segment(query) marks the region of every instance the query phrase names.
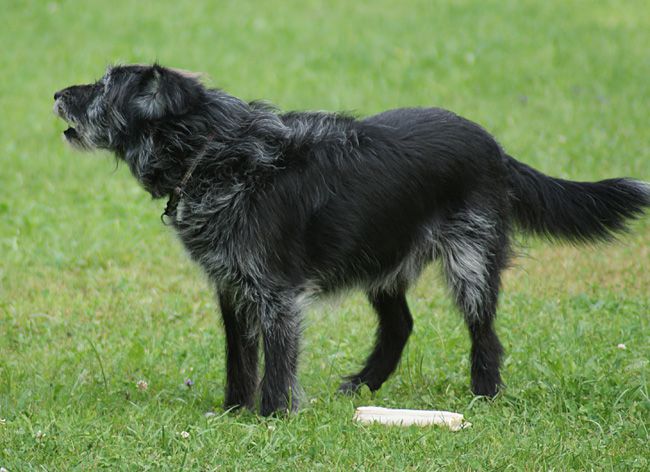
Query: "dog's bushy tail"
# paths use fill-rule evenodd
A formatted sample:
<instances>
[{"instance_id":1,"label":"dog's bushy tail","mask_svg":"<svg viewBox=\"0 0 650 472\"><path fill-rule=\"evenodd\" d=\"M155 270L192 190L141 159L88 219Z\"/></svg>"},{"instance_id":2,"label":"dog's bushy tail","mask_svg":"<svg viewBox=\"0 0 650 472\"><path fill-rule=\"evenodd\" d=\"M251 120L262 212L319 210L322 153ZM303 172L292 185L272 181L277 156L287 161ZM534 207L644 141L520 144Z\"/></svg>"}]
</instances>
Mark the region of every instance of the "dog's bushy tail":
<instances>
[{"instance_id":1,"label":"dog's bushy tail","mask_svg":"<svg viewBox=\"0 0 650 472\"><path fill-rule=\"evenodd\" d=\"M512 200L515 222L525 231L544 236L576 242L588 242L612 239L617 232L625 231L629 221L642 216L650 204L650 184L626 178L609 179L596 182L578 182L550 177L516 160L510 156L506 156L510 174L511 188L513 196Z\"/></svg>"}]
</instances>

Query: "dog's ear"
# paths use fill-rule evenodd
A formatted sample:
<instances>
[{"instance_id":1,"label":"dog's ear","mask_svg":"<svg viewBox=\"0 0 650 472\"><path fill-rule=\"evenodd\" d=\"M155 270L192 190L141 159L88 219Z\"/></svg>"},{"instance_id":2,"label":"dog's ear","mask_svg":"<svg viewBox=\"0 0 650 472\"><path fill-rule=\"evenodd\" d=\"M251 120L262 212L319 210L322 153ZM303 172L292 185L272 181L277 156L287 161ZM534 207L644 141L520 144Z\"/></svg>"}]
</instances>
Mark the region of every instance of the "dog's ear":
<instances>
[{"instance_id":1,"label":"dog's ear","mask_svg":"<svg viewBox=\"0 0 650 472\"><path fill-rule=\"evenodd\" d=\"M165 68L156 64L144 72L141 81L141 91L136 100L139 110L146 119L159 119L166 116L176 116L186 113L195 102L200 98L201 86L197 75L183 74L173 70Z\"/></svg>"}]
</instances>

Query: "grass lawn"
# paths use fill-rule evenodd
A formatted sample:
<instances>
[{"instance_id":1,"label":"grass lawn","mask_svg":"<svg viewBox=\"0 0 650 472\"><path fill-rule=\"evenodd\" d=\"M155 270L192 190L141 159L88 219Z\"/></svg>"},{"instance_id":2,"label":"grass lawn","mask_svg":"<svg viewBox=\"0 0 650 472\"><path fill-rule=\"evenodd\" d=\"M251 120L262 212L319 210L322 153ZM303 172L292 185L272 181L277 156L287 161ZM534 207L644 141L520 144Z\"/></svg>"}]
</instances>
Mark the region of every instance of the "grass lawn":
<instances>
[{"instance_id":1,"label":"grass lawn","mask_svg":"<svg viewBox=\"0 0 650 472\"><path fill-rule=\"evenodd\" d=\"M364 115L399 106L434 105L451 109L489 128L511 154L549 174L583 181L626 175L650 180L649 114L650 104L650 4L646 1L479 1L430 2L277 0L262 2L105 2L3 1L0 65L0 465L11 472L30 470L343 470L611 470L650 470L650 270L650 220L641 221L617 245L576 248L522 240L521 256L505 277L497 326L507 352L503 373L508 388L494 402L474 397L469 390L468 335L433 266L408 295L416 325L400 368L379 392L349 399L334 394L341 376L357 369L371 346L375 318L361 295L353 294L315 306L307 315L300 374L306 397L301 412L290 417L267 419L246 412L225 414L221 409L224 380L224 340L213 295L200 271L189 262L171 232L159 220L165 201L153 201L109 155L81 155L63 144L60 135L65 125L51 114L52 92L66 85L97 79L108 62L159 62L210 74L209 82L245 99L265 98L285 109L347 110ZM395 428L355 425L350 419L357 405L442 409L463 412L474 427L454 434L443 429ZM140 379L148 383L146 391L135 386Z\"/></svg>"}]
</instances>

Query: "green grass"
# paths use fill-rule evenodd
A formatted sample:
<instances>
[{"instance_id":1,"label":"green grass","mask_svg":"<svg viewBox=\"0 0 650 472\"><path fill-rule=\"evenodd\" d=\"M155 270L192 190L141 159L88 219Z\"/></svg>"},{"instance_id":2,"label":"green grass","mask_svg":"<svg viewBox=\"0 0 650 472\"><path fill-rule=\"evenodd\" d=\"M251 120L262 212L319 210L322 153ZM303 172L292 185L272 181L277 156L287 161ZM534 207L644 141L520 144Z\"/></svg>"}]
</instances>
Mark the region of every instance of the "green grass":
<instances>
[{"instance_id":1,"label":"green grass","mask_svg":"<svg viewBox=\"0 0 650 472\"><path fill-rule=\"evenodd\" d=\"M64 125L50 111L55 89L100 77L107 63L153 61L208 73L211 82L245 99L265 98L286 109L341 109L367 114L398 106L431 105L447 107L487 126L510 153L550 174L584 180L629 174L650 181L650 154L648 143L650 4L645 1L614 2L514 1L401 2L296 1L222 2L201 6L189 1L143 2L116 0L109 2L3 2L0 63L0 416L0 465L10 471L122 469L127 470L429 470L446 467L452 470L649 469L650 223L644 220L618 245L577 249L530 241L504 282L498 328L507 351L504 369L507 390L493 402L474 398L468 389L468 339L433 267L409 295L416 326L398 373L374 396L365 391L360 398L341 398L334 393L340 377L357 368L371 344L374 317L361 296L355 295L314 307L308 314L300 376L307 396L301 412L285 419L263 419L249 413L222 414L224 340L215 303L205 280L158 218L165 203L151 200L121 166L105 155L87 156L72 152L59 138ZM355 406L364 405L446 409L464 413L474 426L462 432L358 426L351 421ZM149 383L145 392L135 386L142 378ZM188 376L196 383L191 390L182 384Z\"/></svg>"}]
</instances>

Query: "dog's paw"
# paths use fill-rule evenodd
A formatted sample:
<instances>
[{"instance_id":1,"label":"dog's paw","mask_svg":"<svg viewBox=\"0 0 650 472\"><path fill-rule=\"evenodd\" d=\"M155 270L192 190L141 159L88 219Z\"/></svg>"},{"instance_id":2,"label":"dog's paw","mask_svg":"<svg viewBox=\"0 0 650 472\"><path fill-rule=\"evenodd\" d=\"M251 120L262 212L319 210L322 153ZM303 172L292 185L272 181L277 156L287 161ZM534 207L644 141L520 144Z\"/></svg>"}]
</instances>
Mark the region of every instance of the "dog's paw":
<instances>
[{"instance_id":1,"label":"dog's paw","mask_svg":"<svg viewBox=\"0 0 650 472\"><path fill-rule=\"evenodd\" d=\"M266 417L281 417L286 416L298 410L298 403L295 401L289 403L285 401L275 402L271 402L263 400L260 405L260 415Z\"/></svg>"},{"instance_id":2,"label":"dog's paw","mask_svg":"<svg viewBox=\"0 0 650 472\"><path fill-rule=\"evenodd\" d=\"M254 411L254 404L252 401L248 402L226 401L225 400L222 406L225 411L232 411L245 410Z\"/></svg>"},{"instance_id":3,"label":"dog's paw","mask_svg":"<svg viewBox=\"0 0 650 472\"><path fill-rule=\"evenodd\" d=\"M493 398L498 394L502 386L502 384L499 378L490 378L482 377L484 378L473 379L471 387L474 394L478 396L483 396Z\"/></svg>"},{"instance_id":4,"label":"dog's paw","mask_svg":"<svg viewBox=\"0 0 650 472\"><path fill-rule=\"evenodd\" d=\"M263 416L283 416L297 411L299 408L303 394L297 385L296 385L290 389L288 393L275 392L262 392L260 404L260 414Z\"/></svg>"},{"instance_id":5,"label":"dog's paw","mask_svg":"<svg viewBox=\"0 0 650 472\"><path fill-rule=\"evenodd\" d=\"M341 383L338 389L338 393L345 395L354 395L358 394L361 388L365 384L361 380L353 378L347 379L342 383Z\"/></svg>"}]
</instances>

